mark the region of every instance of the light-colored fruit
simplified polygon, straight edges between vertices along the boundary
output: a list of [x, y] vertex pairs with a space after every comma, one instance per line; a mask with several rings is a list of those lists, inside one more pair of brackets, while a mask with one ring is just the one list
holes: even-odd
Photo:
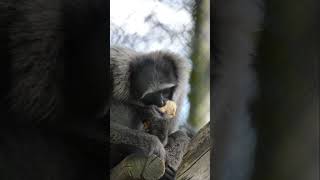
[[168, 100], [166, 103], [166, 105], [158, 109], [162, 112], [168, 115], [170, 118], [175, 117], [176, 113], [176, 108], [177, 110], [176, 103], [174, 101]]
[[[168, 100], [166, 103], [166, 105], [158, 109], [161, 111], [161, 112], [167, 114], [168, 117], [171, 118], [175, 117], [176, 116], [176, 112], [177, 106], [176, 108], [176, 103], [173, 101]], [[151, 125], [151, 121], [149, 120], [145, 120], [144, 122], [143, 120], [143, 125], [145, 130], [149, 130], [149, 129]]]

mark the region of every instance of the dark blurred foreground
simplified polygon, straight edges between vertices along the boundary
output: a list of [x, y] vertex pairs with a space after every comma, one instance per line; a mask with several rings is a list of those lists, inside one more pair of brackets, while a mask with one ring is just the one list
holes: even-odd
[[[319, 180], [319, 174], [319, 76], [320, 54], [319, 37], [320, 27], [320, 1], [314, 0], [301, 1], [295, 0], [270, 0], [263, 3], [255, 0], [248, 0], [240, 2], [234, 0], [228, 1], [217, 0], [215, 4], [214, 33], [214, 50], [212, 88], [213, 95], [212, 100], [213, 107], [212, 116], [214, 122], [213, 137], [215, 150], [212, 156], [214, 168], [211, 174], [215, 180], [245, 180], [249, 179], [260, 180]], [[256, 19], [262, 14], [261, 20]], [[248, 34], [254, 35], [251, 38]]]

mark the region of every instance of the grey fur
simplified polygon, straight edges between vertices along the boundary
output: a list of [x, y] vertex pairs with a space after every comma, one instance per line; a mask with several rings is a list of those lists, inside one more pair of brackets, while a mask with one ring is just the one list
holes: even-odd
[[[129, 79], [130, 75], [130, 71], [129, 69], [130, 63], [134, 63], [139, 58], [149, 58], [155, 60], [171, 60], [176, 67], [178, 76], [178, 80], [176, 89], [173, 96], [173, 101], [175, 101], [178, 106], [177, 107], [176, 117], [184, 117], [179, 115], [182, 110], [182, 106], [183, 102], [187, 97], [190, 88], [189, 81], [191, 69], [192, 66], [190, 61], [182, 58], [176, 54], [166, 51], [156, 51], [148, 53], [143, 53], [137, 52], [127, 48], [119, 47], [111, 47], [110, 52], [110, 67], [113, 80], [113, 84], [112, 97], [113, 101], [126, 102], [130, 95], [129, 91], [130, 83]], [[177, 122], [183, 119], [176, 119], [171, 126], [170, 132], [177, 130]]]
[[[54, 1], [48, 2], [37, 1], [25, 1], [18, 6], [8, 0], [0, 3], [1, 7], [7, 7], [7, 9], [0, 9], [3, 12], [10, 10], [7, 14], [19, 16], [15, 18], [21, 20], [8, 23], [9, 34], [8, 35], [10, 51], [10, 55], [12, 58], [11, 66], [13, 76], [12, 83], [12, 89], [7, 97], [8, 106], [14, 115], [26, 122], [31, 121], [38, 122], [44, 119], [48, 118], [49, 114], [52, 115], [58, 105], [57, 91], [48, 91], [47, 89], [56, 86], [51, 79], [54, 75], [57, 62], [56, 61], [60, 58], [57, 54], [61, 53], [61, 49], [57, 45], [62, 43], [63, 38], [61, 28], [63, 24], [61, 20], [62, 12], [59, 8], [59, 3]], [[0, 17], [2, 23], [3, 19], [13, 18], [8, 15], [8, 17]], [[16, 13], [17, 12], [24, 12], [23, 16]]]
[[[121, 47], [111, 47], [110, 52], [110, 65], [113, 89], [112, 90], [111, 112], [110, 116], [111, 120], [110, 139], [111, 144], [119, 144], [130, 145], [140, 149], [147, 154], [155, 154], [167, 161], [165, 163], [175, 169], [179, 166], [189, 140], [186, 134], [180, 131], [176, 131], [179, 119], [180, 118], [174, 118], [167, 121], [170, 124], [162, 123], [158, 123], [161, 121], [154, 121], [152, 127], [156, 127], [158, 129], [152, 129], [149, 134], [143, 130], [142, 119], [138, 116], [133, 107], [128, 102], [131, 97], [130, 90], [130, 66], [135, 63], [139, 59], [147, 59], [157, 61], [163, 60], [172, 62], [177, 70], [177, 83], [172, 100], [176, 102], [177, 106], [176, 117], [181, 117], [182, 105], [187, 98], [189, 90], [189, 80], [191, 69], [191, 63], [185, 59], [184, 59], [173, 53], [164, 51], [157, 51], [146, 53], [137, 52], [133, 50]], [[162, 131], [165, 136], [166, 136], [162, 142], [157, 137], [158, 133]], [[169, 143], [167, 144], [167, 138]]]

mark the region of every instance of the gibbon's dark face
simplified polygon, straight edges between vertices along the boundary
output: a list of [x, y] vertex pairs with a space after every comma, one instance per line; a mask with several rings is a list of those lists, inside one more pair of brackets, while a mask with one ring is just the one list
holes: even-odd
[[132, 92], [134, 92], [135, 99], [147, 106], [150, 105], [155, 105], [159, 107], [164, 106], [167, 100], [171, 100], [174, 92], [177, 81], [176, 70], [173, 63], [169, 61], [145, 59], [142, 60], [133, 67], [132, 75], [131, 88]]

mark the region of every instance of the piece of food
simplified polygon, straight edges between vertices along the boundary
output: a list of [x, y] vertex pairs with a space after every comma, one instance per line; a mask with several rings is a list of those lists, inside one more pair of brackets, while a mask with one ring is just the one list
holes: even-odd
[[175, 116], [176, 115], [176, 111], [177, 107], [176, 108], [176, 103], [173, 101], [168, 100], [166, 103], [166, 105], [158, 109], [160, 110], [160, 111], [166, 114], [171, 118]]
[[[161, 112], [167, 114], [169, 118], [171, 118], [175, 117], [176, 113], [176, 103], [173, 101], [168, 100], [166, 103], [166, 105], [158, 109], [161, 111]], [[146, 120], [144, 121], [143, 122], [144, 128], [145, 130], [149, 130], [149, 129], [151, 125], [151, 121], [150, 120]]]

